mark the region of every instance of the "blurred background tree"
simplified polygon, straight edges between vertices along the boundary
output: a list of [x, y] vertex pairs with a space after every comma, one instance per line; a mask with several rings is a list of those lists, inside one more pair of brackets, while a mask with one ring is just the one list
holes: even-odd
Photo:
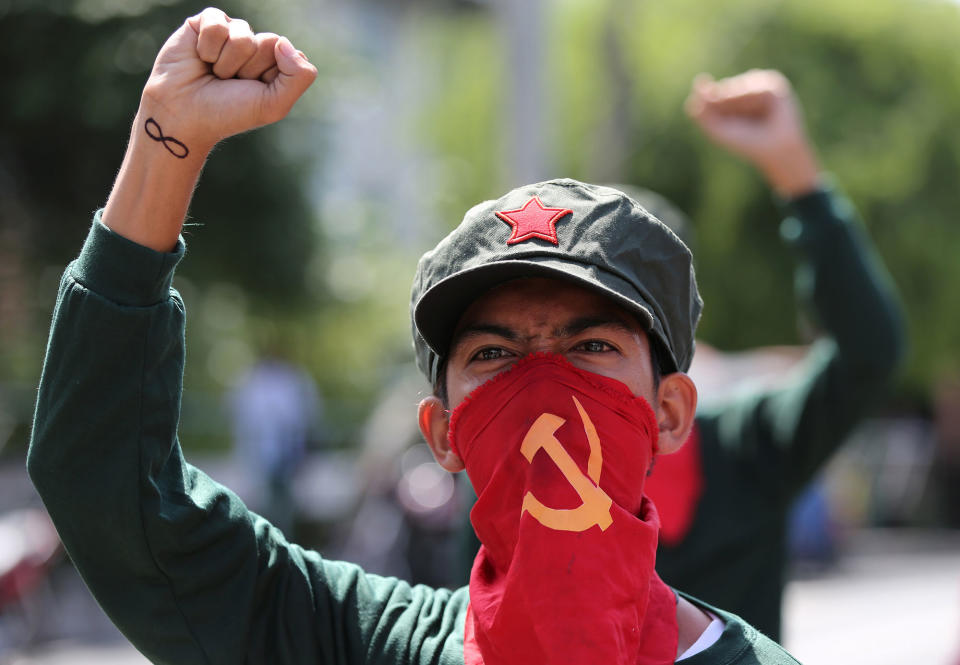
[[[540, 29], [545, 35], [543, 124], [549, 155], [542, 177], [569, 176], [589, 181], [634, 183], [662, 192], [692, 217], [697, 237], [696, 256], [706, 308], [699, 332], [707, 341], [727, 350], [801, 341], [792, 293], [793, 261], [778, 234], [780, 214], [768, 189], [754, 170], [709, 144], [686, 117], [682, 107], [695, 74], [706, 71], [719, 78], [753, 68], [778, 68], [790, 78], [803, 104], [810, 133], [825, 167], [854, 201], [900, 289], [910, 319], [912, 352], [901, 388], [904, 396], [924, 401], [931, 381], [960, 364], [960, 321], [954, 297], [960, 281], [960, 229], [955, 212], [960, 171], [960, 62], [955, 45], [960, 29], [960, 7], [951, 1], [880, 0], [868, 4], [847, 0], [814, 0], [798, 3], [751, 0], [649, 2], [560, 0], [546, 4]], [[470, 173], [503, 186], [504, 162], [523, 145], [504, 146], [497, 122], [489, 122], [486, 104], [496, 106], [508, 84], [511, 68], [501, 66], [505, 32], [501, 23], [488, 22], [488, 36], [449, 37], [445, 59], [448, 75], [434, 102], [424, 134], [440, 152], [481, 165], [500, 164]], [[449, 222], [476, 200], [477, 183], [470, 182], [463, 197], [449, 201]], [[461, 108], [469, 101], [479, 123], [464, 123]]]
[[[86, 213], [102, 205], [117, 169], [139, 94], [157, 51], [167, 36], [182, 21], [191, 2], [145, 1], [139, 2], [78, 2], [58, 11], [53, 3], [31, 2], [9, 9], [0, 29], [4, 61], [14, 69], [26, 69], [9, 83], [3, 111], [4, 145], [5, 198], [29, 213], [31, 223], [22, 227], [23, 254], [30, 263], [63, 262], [74, 255], [87, 230], [79, 211]], [[193, 239], [204, 253], [204, 262], [192, 265], [191, 276], [229, 278], [254, 297], [283, 297], [293, 302], [304, 294], [304, 267], [316, 241], [304, 221], [311, 217], [296, 164], [280, 158], [276, 136], [268, 131], [244, 136], [220, 146], [219, 167], [207, 174], [194, 202], [191, 221], [206, 228]], [[257, 19], [253, 3], [232, 2], [232, 11]], [[269, 234], [262, 223], [278, 209], [284, 213], [271, 220]]]
[[[103, 204], [120, 163], [141, 90], [160, 45], [185, 17], [197, 11], [197, 3], [166, 0], [115, 2], [107, 0], [80, 0], [55, 3], [28, 1], [0, 3], [0, 61], [12, 75], [4, 86], [4, 102], [0, 108], [0, 196], [3, 278], [0, 370], [6, 382], [34, 382], [39, 366], [56, 276], [76, 253], [86, 233], [91, 213]], [[206, 172], [192, 207], [187, 235], [190, 248], [204, 259], [183, 263], [184, 284], [230, 283], [236, 288], [211, 291], [227, 302], [212, 305], [217, 316], [249, 306], [282, 317], [307, 304], [316, 304], [317, 294], [308, 288], [308, 266], [321, 245], [306, 188], [306, 158], [286, 150], [278, 129], [270, 128], [228, 141], [217, 149], [217, 167]], [[261, 3], [228, 0], [226, 10], [256, 21]], [[201, 358], [217, 335], [193, 335]], [[215, 334], [239, 322], [221, 318], [209, 326]], [[205, 372], [193, 372], [191, 381], [203, 387]]]

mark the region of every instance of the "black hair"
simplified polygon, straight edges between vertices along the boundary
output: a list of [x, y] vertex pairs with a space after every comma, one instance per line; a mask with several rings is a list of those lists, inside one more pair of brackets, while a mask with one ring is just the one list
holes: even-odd
[[659, 389], [660, 383], [663, 375], [669, 373], [664, 370], [663, 358], [668, 356], [665, 350], [661, 348], [661, 343], [648, 335], [649, 345], [649, 349], [651, 364], [651, 370], [654, 393]]
[[437, 375], [433, 384], [433, 394], [440, 399], [445, 409], [449, 408], [448, 397], [448, 391], [446, 373], [447, 358], [444, 356], [439, 359], [437, 365]]

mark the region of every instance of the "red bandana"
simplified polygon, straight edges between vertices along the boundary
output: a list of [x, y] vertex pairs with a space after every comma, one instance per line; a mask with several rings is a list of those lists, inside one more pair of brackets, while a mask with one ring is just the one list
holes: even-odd
[[560, 664], [649, 665], [674, 662], [678, 639], [675, 594], [656, 575], [654, 567], [659, 521], [652, 503], [643, 496], [644, 479], [656, 449], [658, 427], [649, 404], [617, 381], [577, 369], [560, 356], [538, 355], [521, 360], [516, 366], [475, 390], [452, 414], [449, 437], [452, 447], [462, 459], [479, 498], [470, 517], [482, 545], [474, 563], [470, 581], [470, 604], [465, 631], [466, 665]]
[[699, 428], [695, 423], [690, 435], [682, 447], [674, 453], [658, 457], [653, 471], [647, 479], [646, 492], [656, 506], [661, 519], [660, 541], [665, 545], [674, 546], [680, 543], [686, 536], [693, 523], [704, 485], [701, 457]]

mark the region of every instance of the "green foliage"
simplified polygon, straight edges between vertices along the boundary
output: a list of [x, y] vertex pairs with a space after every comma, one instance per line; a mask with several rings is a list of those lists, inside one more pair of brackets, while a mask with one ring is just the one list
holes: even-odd
[[[697, 265], [706, 304], [700, 335], [723, 349], [798, 342], [797, 305], [792, 296], [793, 260], [778, 236], [779, 213], [766, 186], [752, 169], [708, 143], [686, 118], [682, 107], [692, 79], [699, 71], [726, 77], [751, 68], [777, 68], [790, 78], [804, 106], [810, 134], [826, 168], [856, 204], [902, 294], [910, 322], [912, 348], [904, 388], [921, 393], [944, 369], [960, 365], [960, 321], [955, 294], [960, 278], [960, 228], [956, 213], [960, 175], [960, 61], [956, 46], [960, 15], [956, 3], [908, 0], [810, 0], [800, 3], [753, 0], [648, 2], [564, 0], [550, 4], [546, 22], [551, 110], [545, 119], [556, 167], [550, 172], [591, 181], [632, 182], [662, 192], [691, 215], [696, 232]], [[448, 81], [449, 104], [431, 109], [431, 117], [444, 118], [466, 96], [474, 97], [497, 77], [496, 63], [475, 61]], [[503, 110], [495, 94], [478, 110], [487, 139], [473, 136], [469, 149], [496, 144], [489, 109]], [[446, 60], [458, 63], [474, 46], [453, 43]], [[441, 140], [438, 145], [469, 161], [468, 146]], [[620, 145], [628, 146], [625, 159], [616, 154]], [[489, 148], [479, 151], [481, 163], [488, 159]], [[496, 41], [495, 26], [490, 24], [488, 39]], [[449, 123], [467, 124], [459, 114]]]
[[[752, 67], [778, 67], [794, 82], [823, 163], [854, 201], [901, 291], [910, 318], [913, 350], [904, 387], [919, 394], [944, 369], [960, 367], [960, 315], [954, 293], [960, 281], [960, 227], [955, 220], [960, 169], [960, 61], [956, 48], [958, 5], [930, 0], [809, 0], [799, 3], [753, 0], [638, 2], [630, 0], [555, 0], [543, 3], [546, 109], [542, 124], [548, 144], [549, 176], [566, 175], [590, 181], [636, 183], [661, 192], [690, 214], [696, 231], [697, 267], [706, 303], [701, 336], [727, 350], [797, 341], [797, 306], [792, 296], [793, 258], [778, 237], [778, 211], [764, 183], [752, 169], [706, 142], [681, 111], [692, 79], [701, 70], [725, 77]], [[255, 354], [265, 329], [279, 335], [291, 358], [308, 366], [320, 380], [338, 428], [359, 420], [390, 369], [410, 359], [406, 309], [415, 233], [400, 238], [386, 196], [328, 216], [327, 226], [344, 232], [321, 243], [315, 212], [305, 193], [323, 152], [322, 126], [313, 115], [312, 99], [324, 99], [331, 85], [377, 85], [378, 63], [321, 21], [328, 13], [302, 1], [270, 7], [252, 0], [233, 0], [220, 6], [259, 25], [287, 31], [321, 69], [321, 79], [283, 124], [235, 138], [218, 148], [197, 192], [186, 233], [191, 251], [177, 274], [190, 314], [187, 391], [206, 405]], [[156, 51], [178, 22], [206, 5], [178, 0], [0, 0], [0, 60], [8, 73], [0, 120], [0, 370], [6, 386], [19, 381], [27, 420], [57, 276], [82, 242], [92, 211], [103, 204], [121, 159], [137, 101]], [[506, 94], [512, 68], [499, 13], [483, 9], [434, 11], [414, 4], [391, 15], [417, 19], [404, 23], [421, 56], [424, 86], [415, 92], [421, 111], [412, 139], [431, 161], [432, 183], [419, 194], [443, 225], [425, 245], [459, 222], [467, 208], [518, 183], [506, 182], [512, 152], [524, 148], [507, 144]], [[211, 410], [193, 408], [183, 416], [203, 420]], [[28, 303], [26, 312], [9, 302]]]
[[[56, 287], [56, 277], [79, 250], [94, 210], [103, 206], [120, 163], [143, 86], [160, 45], [185, 17], [201, 11], [207, 4], [174, 0], [78, 0], [53, 3], [27, 0], [0, 2], [0, 61], [8, 75], [4, 83], [4, 102], [0, 107], [0, 265], [0, 387], [12, 395], [0, 400], [0, 417], [6, 404], [19, 428], [13, 437], [23, 446]], [[306, 194], [306, 161], [280, 149], [286, 131], [300, 130], [292, 119], [285, 128], [269, 128], [237, 137], [219, 146], [195, 196], [185, 234], [191, 249], [178, 274], [178, 281], [205, 285], [223, 280], [237, 285], [237, 297], [253, 307], [268, 303], [277, 313], [321, 303], [323, 294], [310, 286], [309, 261], [320, 246], [314, 215]], [[202, 361], [187, 377], [190, 399], [221, 388]], [[261, 2], [230, 0], [220, 5], [226, 12], [248, 18], [255, 27], [264, 10]], [[188, 331], [191, 351], [213, 347], [221, 330], [192, 325]]]
[[501, 175], [499, 166], [505, 149], [500, 140], [503, 130], [500, 114], [505, 66], [500, 45], [494, 37], [494, 27], [490, 15], [470, 12], [463, 14], [440, 14], [423, 23], [419, 37], [431, 53], [431, 79], [435, 82], [430, 97], [424, 100], [422, 125], [418, 128], [419, 138], [435, 153], [440, 163], [438, 171], [442, 178], [431, 193], [439, 218], [446, 220], [451, 228], [459, 223], [468, 207], [496, 195]]
[[[76, 253], [86, 231], [87, 215], [103, 204], [118, 168], [142, 87], [160, 45], [185, 17], [203, 8], [194, 2], [122, 2], [79, 0], [55, 10], [47, 3], [22, 3], [8, 10], [0, 25], [0, 59], [8, 72], [18, 71], [28, 62], [28, 70], [7, 80], [5, 102], [0, 109], [0, 162], [13, 176], [15, 195], [30, 217], [23, 231], [31, 265], [64, 264]], [[255, 296], [295, 300], [305, 292], [305, 268], [315, 240], [299, 174], [301, 166], [278, 154], [276, 131], [268, 129], [231, 140], [218, 149], [215, 168], [205, 173], [192, 209], [192, 220], [205, 226], [191, 241], [204, 256], [204, 262], [186, 262], [184, 272], [201, 277], [216, 275], [235, 281]], [[251, 3], [230, 2], [223, 8], [256, 19]], [[268, 233], [263, 222], [270, 219]]]

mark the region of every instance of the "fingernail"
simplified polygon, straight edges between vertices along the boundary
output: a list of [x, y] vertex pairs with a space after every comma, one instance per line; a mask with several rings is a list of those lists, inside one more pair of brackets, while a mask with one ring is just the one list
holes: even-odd
[[296, 51], [290, 41], [285, 37], [281, 36], [278, 40], [278, 46], [281, 52], [285, 57], [292, 58], [296, 57]]

